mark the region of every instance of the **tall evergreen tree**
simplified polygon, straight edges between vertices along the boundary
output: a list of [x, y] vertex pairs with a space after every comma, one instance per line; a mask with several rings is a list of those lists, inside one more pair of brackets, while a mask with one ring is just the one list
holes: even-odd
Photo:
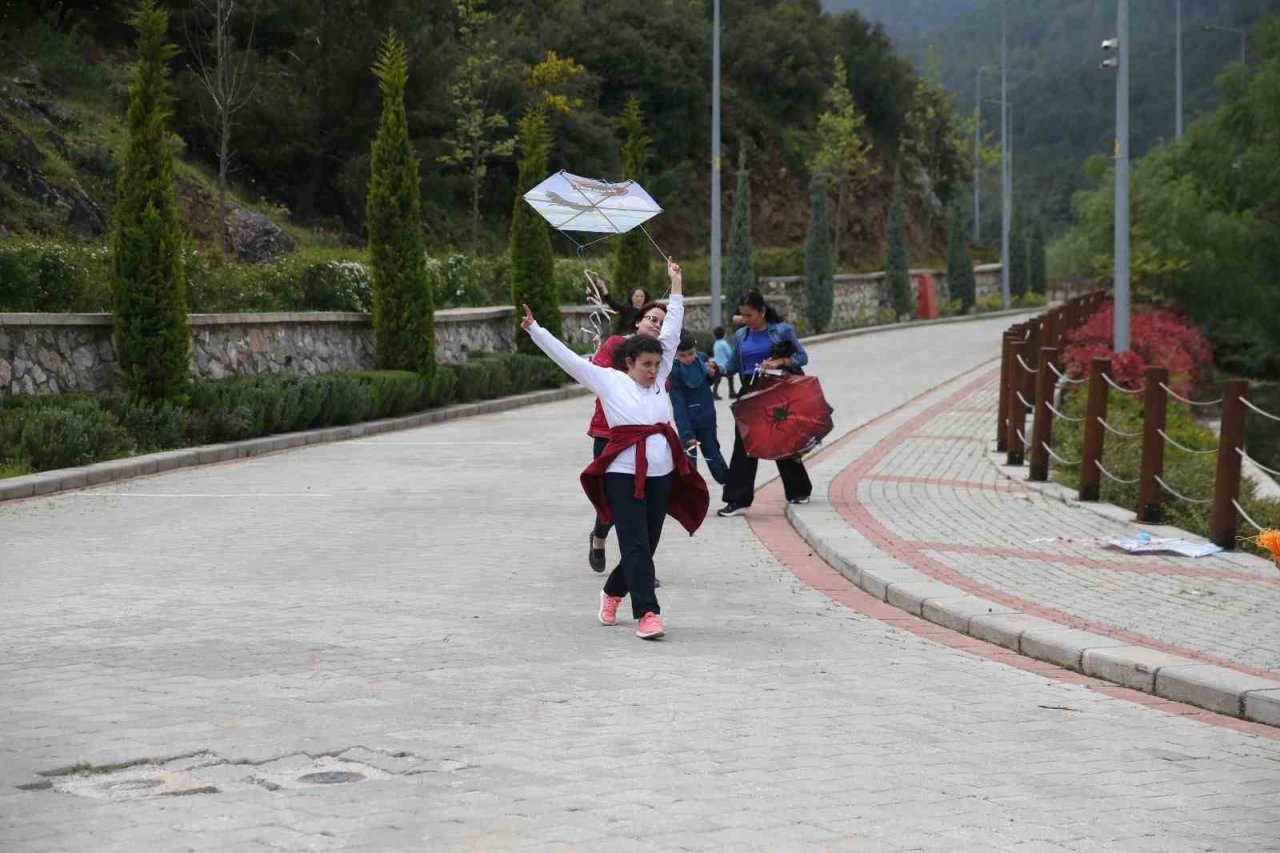
[[736, 189], [734, 199], [734, 207], [730, 224], [727, 265], [723, 296], [726, 315], [735, 312], [747, 290], [756, 287], [756, 281], [754, 265], [755, 255], [751, 235], [751, 200], [749, 174], [746, 164], [746, 154], [744, 146], [739, 152]]
[[807, 289], [806, 314], [813, 333], [825, 332], [829, 324], [833, 310], [834, 289], [833, 285], [834, 263], [832, 244], [827, 214], [828, 181], [824, 174], [818, 173], [810, 181], [811, 215], [805, 243], [805, 272]]
[[948, 228], [947, 280], [950, 299], [960, 301], [962, 313], [968, 313], [976, 302], [976, 280], [972, 260], [969, 255], [967, 245], [967, 232], [960, 195], [956, 193], [949, 207]]
[[524, 200], [523, 195], [545, 178], [552, 138], [547, 112], [545, 106], [538, 105], [529, 108], [519, 122], [518, 145], [520, 153], [517, 189], [509, 236], [508, 248], [511, 267], [511, 293], [516, 312], [516, 341], [518, 350], [534, 354], [540, 352], [529, 336], [519, 329], [519, 321], [523, 316], [522, 305], [527, 304], [543, 327], [558, 337], [562, 334], [562, 319], [554, 281], [554, 262], [549, 229], [543, 219]]
[[1025, 223], [1020, 209], [1015, 209], [1010, 231], [1009, 252], [1009, 266], [1010, 292], [1012, 297], [1022, 297], [1028, 292], [1028, 259]]
[[373, 287], [373, 316], [379, 368], [411, 370], [430, 376], [435, 369], [435, 338], [433, 308], [433, 283], [427, 266], [423, 236], [418, 162], [409, 138], [404, 96], [408, 75], [408, 55], [404, 43], [392, 32], [386, 34], [373, 70], [382, 95], [382, 115], [371, 153], [371, 171], [367, 201], [367, 223]]
[[[624, 304], [629, 304], [629, 294], [637, 288], [649, 286], [651, 273], [650, 249], [648, 239], [638, 227], [618, 238], [613, 266], [614, 296]], [[645, 131], [645, 122], [639, 99], [633, 96], [627, 102], [620, 117], [619, 126], [624, 133], [623, 154], [623, 178], [633, 180], [643, 185], [648, 176], [648, 163], [650, 155], [650, 139]]]
[[885, 270], [887, 286], [893, 310], [900, 319], [909, 315], [914, 311], [914, 296], [912, 292], [907, 255], [903, 218], [902, 181], [900, 172], [895, 172], [894, 193], [890, 211], [888, 230], [888, 253]]
[[115, 314], [115, 343], [125, 389], [146, 398], [183, 400], [190, 381], [190, 336], [188, 332], [184, 268], [181, 256], [182, 236], [178, 222], [172, 155], [167, 141], [166, 122], [172, 101], [167, 63], [177, 49], [166, 41], [169, 17], [153, 0], [142, 0], [131, 21], [137, 32], [137, 60], [130, 92], [127, 151], [120, 179], [113, 243], [113, 291]]
[[1029, 287], [1032, 292], [1045, 295], [1047, 286], [1047, 264], [1045, 239], [1043, 225], [1038, 222], [1031, 230], [1028, 246], [1028, 271]]

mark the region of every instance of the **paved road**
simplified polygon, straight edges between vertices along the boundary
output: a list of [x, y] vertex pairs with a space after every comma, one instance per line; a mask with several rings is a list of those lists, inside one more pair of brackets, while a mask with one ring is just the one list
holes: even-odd
[[[746, 849], [1171, 851], [1280, 850], [1280, 744], [1128, 703], [940, 646], [838, 605], [800, 582], [758, 541], [744, 519], [711, 519], [696, 538], [670, 527], [658, 559], [668, 639], [655, 645], [593, 620], [599, 579], [583, 565], [588, 516], [575, 476], [588, 455], [589, 400], [577, 400], [0, 506], [0, 850], [107, 850]], [[1005, 319], [857, 337], [814, 347], [813, 360], [846, 431], [991, 358]], [[168, 764], [78, 775], [38, 775], [78, 765], [93, 772], [147, 758]]]

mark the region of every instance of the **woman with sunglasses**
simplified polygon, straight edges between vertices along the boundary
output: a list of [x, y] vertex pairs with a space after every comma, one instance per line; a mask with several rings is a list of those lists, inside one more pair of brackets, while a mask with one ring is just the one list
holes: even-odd
[[669, 513], [692, 534], [703, 523], [710, 499], [704, 481], [689, 464], [671, 422], [671, 404], [665, 385], [672, 369], [684, 314], [680, 266], [669, 260], [668, 267], [672, 291], [668, 314], [657, 339], [637, 333], [626, 341], [622, 353], [625, 372], [585, 361], [539, 325], [526, 305], [522, 326], [540, 348], [567, 373], [599, 396], [610, 428], [610, 437], [603, 450], [581, 475], [582, 486], [603, 520], [616, 523], [621, 559], [601, 590], [598, 618], [603, 625], [614, 626], [621, 600], [630, 595], [637, 637], [655, 640], [665, 635], [654, 585], [654, 557], [666, 517]]

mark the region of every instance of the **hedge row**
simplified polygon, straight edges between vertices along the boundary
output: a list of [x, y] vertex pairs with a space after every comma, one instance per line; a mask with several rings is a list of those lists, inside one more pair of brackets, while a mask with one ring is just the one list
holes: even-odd
[[354, 372], [301, 377], [265, 375], [195, 383], [186, 406], [163, 402], [145, 402], [121, 393], [94, 395], [21, 396], [0, 398], [0, 477], [83, 465], [141, 453], [354, 423], [407, 414], [457, 402], [470, 402], [563, 385], [566, 376], [547, 359], [518, 354], [482, 355], [467, 364], [438, 366], [436, 377], [429, 381], [414, 373], [393, 371]]

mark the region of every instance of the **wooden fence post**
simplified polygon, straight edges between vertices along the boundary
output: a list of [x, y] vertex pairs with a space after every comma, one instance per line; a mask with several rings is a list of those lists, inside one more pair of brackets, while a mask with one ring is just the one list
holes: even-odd
[[1015, 466], [1023, 464], [1024, 443], [1021, 437], [1024, 433], [1025, 427], [1026, 410], [1019, 398], [1021, 387], [1021, 374], [1024, 372], [1018, 361], [1018, 356], [1027, 351], [1027, 342], [1015, 338], [1010, 344], [1011, 358], [1007, 398], [1006, 431], [1006, 464]]
[[1107, 415], [1109, 395], [1109, 387], [1106, 380], [1111, 375], [1111, 361], [1105, 358], [1093, 358], [1090, 367], [1086, 413], [1083, 434], [1079, 497], [1083, 501], [1098, 501], [1100, 497], [1100, 483], [1101, 475], [1098, 465], [1102, 458], [1104, 442], [1104, 429], [1101, 422]]
[[1007, 452], [1007, 420], [1009, 412], [1008, 400], [1010, 385], [1010, 372], [1013, 366], [1012, 351], [1012, 345], [1016, 335], [1013, 331], [1008, 331], [1003, 335], [997, 420], [997, 429], [996, 448], [997, 452]]
[[1037, 372], [1034, 406], [1034, 417], [1029, 462], [1029, 480], [1043, 482], [1048, 480], [1049, 464], [1048, 446], [1052, 443], [1052, 414], [1049, 410], [1057, 377], [1052, 368], [1055, 366], [1057, 351], [1054, 347], [1047, 346], [1041, 348]]
[[1234, 503], [1239, 495], [1244, 442], [1246, 410], [1243, 401], [1247, 396], [1249, 383], [1245, 380], [1236, 379], [1224, 381], [1223, 390], [1222, 415], [1210, 534], [1211, 541], [1227, 550], [1235, 549], [1238, 518]]
[[1142, 457], [1136, 513], [1139, 521], [1149, 523], [1160, 523], [1162, 519], [1162, 489], [1157, 479], [1163, 476], [1164, 439], [1161, 433], [1166, 426], [1168, 370], [1162, 367], [1151, 366], [1146, 369], [1145, 379]]

